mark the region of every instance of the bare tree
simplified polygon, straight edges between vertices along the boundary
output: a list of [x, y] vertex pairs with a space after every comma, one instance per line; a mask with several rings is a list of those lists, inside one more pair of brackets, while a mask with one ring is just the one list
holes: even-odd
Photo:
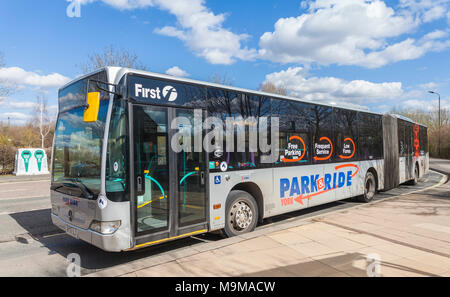
[[271, 82], [265, 82], [260, 85], [260, 90], [269, 93], [276, 94], [286, 96], [287, 94], [287, 89], [281, 86], [277, 86]]
[[212, 75], [209, 79], [210, 82], [218, 84], [232, 86], [234, 82], [234, 81], [230, 79], [224, 74], [223, 75], [219, 74], [215, 73], [217, 74]]
[[402, 115], [407, 117], [418, 123], [423, 124], [428, 127], [428, 140], [430, 156], [434, 157], [438, 157], [438, 144], [439, 134], [440, 132], [441, 144], [441, 157], [444, 158], [450, 159], [450, 110], [446, 108], [441, 108], [441, 121], [439, 129], [438, 113], [438, 109], [436, 106], [430, 110], [426, 110], [421, 108], [411, 109], [395, 107], [388, 113]]
[[34, 121], [38, 123], [41, 141], [41, 148], [44, 148], [45, 142], [46, 137], [48, 136], [52, 129], [52, 121], [48, 108], [47, 100], [45, 96], [43, 91], [41, 91], [39, 95], [37, 97], [36, 103], [37, 103], [35, 108], [36, 114]]
[[[0, 102], [2, 99], [1, 97], [5, 97], [9, 95], [11, 92], [11, 88], [8, 87], [3, 84], [1, 80], [0, 81]], [[4, 58], [2, 53], [0, 51], [0, 68], [4, 67], [5, 66], [4, 62]]]
[[109, 45], [101, 52], [95, 52], [91, 55], [88, 55], [88, 61], [80, 66], [81, 70], [85, 73], [91, 72], [97, 69], [108, 66], [116, 66], [132, 68], [142, 70], [147, 70], [146, 66], [141, 62], [138, 59], [137, 55], [128, 51], [124, 49], [116, 49], [113, 45]]

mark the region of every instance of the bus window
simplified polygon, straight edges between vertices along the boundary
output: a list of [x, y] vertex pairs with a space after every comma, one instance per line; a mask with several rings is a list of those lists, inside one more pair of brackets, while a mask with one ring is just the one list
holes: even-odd
[[352, 161], [357, 160], [357, 149], [356, 145], [358, 142], [357, 117], [357, 112], [355, 111], [334, 108], [335, 130], [335, 161]]
[[[219, 169], [218, 165], [224, 161], [228, 164], [228, 170], [249, 169], [263, 166], [260, 161], [261, 156], [258, 147], [258, 124], [261, 117], [270, 117], [270, 99], [262, 96], [249, 96], [229, 91], [210, 88], [208, 91], [208, 116], [213, 116], [219, 118], [224, 124], [223, 144], [217, 144], [217, 149], [210, 154], [210, 160], [215, 167], [210, 170]], [[233, 132], [232, 139], [227, 139], [226, 126]], [[254, 136], [252, 146], [253, 151], [250, 150], [250, 135], [252, 132]], [[239, 133], [245, 136], [242, 140], [239, 137]]]
[[407, 146], [405, 142], [405, 122], [402, 120], [398, 120], [398, 138], [399, 156], [401, 157], [405, 157], [407, 153]]
[[111, 118], [108, 142], [107, 156], [106, 177], [106, 190], [108, 199], [118, 202], [125, 201], [129, 201], [128, 182], [128, 136], [128, 119], [126, 111], [126, 102], [115, 97]]
[[302, 165], [310, 163], [310, 141], [309, 136], [311, 121], [311, 105], [303, 103], [283, 100], [273, 99], [272, 102], [272, 115], [278, 117], [280, 126], [279, 143], [279, 157], [275, 165], [280, 166]]
[[[215, 117], [221, 120], [225, 124], [227, 118], [233, 118], [232, 105], [234, 104], [238, 104], [238, 97], [242, 95], [237, 93], [221, 89], [209, 88], [207, 93], [208, 99], [207, 105], [208, 117]], [[225, 132], [225, 127], [224, 127], [223, 139], [223, 143], [214, 143], [215, 147], [214, 151], [210, 153], [209, 159], [210, 161], [210, 170], [220, 170], [219, 167], [222, 162], [227, 162], [228, 166], [228, 170], [233, 170], [236, 162], [235, 157], [234, 150], [230, 151], [226, 151], [227, 136]]]
[[318, 105], [313, 105], [311, 112], [312, 126], [311, 124], [312, 132], [312, 143], [313, 149], [312, 153], [313, 159], [313, 163], [325, 163], [332, 162], [334, 158], [333, 157], [334, 144], [333, 141], [333, 123], [332, 108], [330, 107]]
[[382, 124], [382, 116], [374, 114], [360, 112], [358, 113], [359, 133], [359, 145], [357, 143], [360, 160], [367, 160], [378, 159], [383, 158], [383, 147]]
[[419, 126], [419, 135], [420, 151], [420, 155], [426, 155], [426, 154], [428, 151], [428, 143], [427, 132], [427, 128], [422, 126]]

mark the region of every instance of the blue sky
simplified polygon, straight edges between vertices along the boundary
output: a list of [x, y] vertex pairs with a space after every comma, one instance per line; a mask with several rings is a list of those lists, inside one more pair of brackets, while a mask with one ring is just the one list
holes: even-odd
[[209, 80], [215, 75], [226, 76], [236, 86], [256, 90], [262, 82], [267, 81], [286, 88], [290, 95], [314, 101], [366, 106], [375, 111], [384, 112], [395, 106], [430, 109], [437, 105], [437, 96], [427, 93], [429, 89], [441, 93], [441, 106], [450, 107], [450, 11], [450, 0], [409, 0], [387, 1], [341, 0], [292, 1], [147, 0], [79, 0], [81, 17], [67, 16], [67, 7], [74, 3], [64, 0], [6, 0], [0, 2], [0, 47], [5, 65], [0, 70], [0, 81], [2, 85], [12, 86], [17, 90], [7, 97], [0, 97], [0, 121], [6, 122], [8, 116], [13, 123], [24, 124], [30, 119], [37, 94], [44, 92], [50, 106], [55, 110], [58, 87], [81, 74], [80, 64], [86, 62], [89, 53], [102, 51], [108, 44], [134, 52], [150, 71], [180, 75], [199, 80]]

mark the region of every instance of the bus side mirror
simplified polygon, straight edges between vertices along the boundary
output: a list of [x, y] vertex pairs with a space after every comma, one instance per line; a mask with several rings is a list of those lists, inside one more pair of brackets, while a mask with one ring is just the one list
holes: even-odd
[[100, 101], [100, 92], [89, 92], [87, 96], [87, 107], [84, 112], [84, 122], [96, 122], [98, 117]]

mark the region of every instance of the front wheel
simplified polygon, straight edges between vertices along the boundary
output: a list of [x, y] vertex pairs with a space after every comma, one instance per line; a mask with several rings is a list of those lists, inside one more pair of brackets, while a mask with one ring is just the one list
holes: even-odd
[[367, 172], [365, 177], [364, 186], [364, 193], [360, 198], [359, 196], [359, 201], [367, 203], [372, 201], [374, 196], [375, 196], [376, 190], [376, 181], [374, 176], [372, 172]]
[[235, 191], [231, 191], [228, 197], [226, 205], [226, 211], [225, 234], [230, 237], [253, 231], [256, 227], [258, 216], [258, 210], [256, 202], [254, 198], [248, 192], [237, 190], [233, 190]]

